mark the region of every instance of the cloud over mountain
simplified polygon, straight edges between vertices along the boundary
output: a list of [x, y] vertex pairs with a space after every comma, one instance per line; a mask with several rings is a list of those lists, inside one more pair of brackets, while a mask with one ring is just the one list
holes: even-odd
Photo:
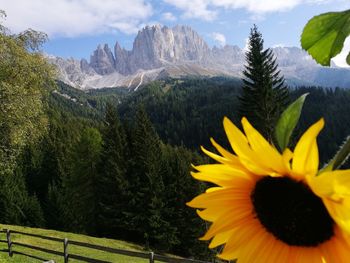
[[183, 0], [163, 0], [164, 2], [177, 8], [183, 11], [184, 17], [191, 18], [195, 18], [205, 20], [213, 20], [217, 18], [219, 13], [220, 9], [244, 9], [251, 13], [255, 15], [262, 15], [266, 13], [286, 11], [292, 9], [297, 6], [303, 4], [320, 4], [332, 2], [341, 2], [344, 0], [282, 0], [263, 0], [265, 1], [257, 0], [195, 0], [191, 1]]
[[226, 39], [225, 35], [222, 34], [217, 32], [213, 32], [212, 34], [212, 38], [221, 46], [225, 46], [226, 44]]
[[144, 0], [105, 0], [103, 1], [95, 0], [32, 0], [28, 1], [24, 0], [0, 0], [1, 9], [7, 13], [8, 17], [4, 24], [16, 32], [24, 30], [30, 27], [36, 30], [44, 31], [51, 37], [59, 36], [74, 37], [82, 35], [88, 35], [101, 33], [116, 30], [129, 34], [137, 32], [141, 25], [149, 19], [153, 12], [151, 4]]
[[[245, 51], [237, 46], [227, 45], [210, 48], [198, 33], [188, 26], [162, 27], [158, 25], [144, 27], [137, 35], [131, 50], [124, 49], [117, 41], [113, 48], [106, 45], [99, 45], [90, 57], [90, 62], [84, 59], [80, 61], [72, 59], [66, 60], [55, 57], [49, 57], [50, 61], [58, 66], [61, 80], [75, 87], [86, 89], [91, 88], [114, 87], [122, 86], [136, 89], [145, 83], [157, 79], [163, 79], [169, 77], [200, 76], [229, 76], [241, 78], [241, 74], [245, 60]], [[301, 85], [315, 85], [333, 87], [350, 87], [350, 70], [346, 69], [322, 67], [315, 62], [305, 51], [295, 47], [279, 47], [272, 48], [277, 60], [279, 68], [286, 78], [288, 84], [292, 86]]]

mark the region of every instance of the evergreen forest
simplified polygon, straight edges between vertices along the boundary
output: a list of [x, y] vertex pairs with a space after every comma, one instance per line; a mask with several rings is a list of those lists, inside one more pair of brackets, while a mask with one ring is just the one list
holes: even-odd
[[[192, 179], [189, 172], [192, 164], [209, 162], [199, 150], [201, 145], [213, 151], [209, 140], [212, 136], [225, 147], [229, 147], [222, 126], [223, 116], [227, 116], [239, 125], [238, 100], [241, 84], [239, 80], [226, 78], [206, 79], [170, 79], [151, 83], [136, 92], [116, 89], [97, 90], [85, 92], [78, 91], [62, 83], [57, 83], [56, 91], [49, 95], [47, 108], [48, 130], [37, 142], [28, 144], [19, 156], [13, 176], [9, 176], [1, 187], [1, 222], [6, 223], [42, 227], [134, 241], [156, 250], [175, 253], [186, 257], [209, 258], [211, 254], [204, 243], [197, 240], [204, 233], [207, 225], [200, 220], [193, 209], [187, 208], [185, 203], [204, 190], [204, 185]], [[350, 120], [347, 115], [350, 110], [350, 90], [312, 87], [300, 87], [290, 91], [290, 98], [294, 99], [305, 93], [309, 93], [295, 137], [294, 142], [309, 125], [324, 116], [326, 125], [318, 140], [321, 162], [326, 163], [350, 132]]]
[[[286, 88], [283, 77], [278, 76], [271, 52], [262, 50], [262, 43], [256, 47], [259, 54], [263, 54], [258, 61], [267, 65], [266, 72], [253, 72], [257, 62], [252, 54], [251, 65], [244, 74], [251, 81], [225, 77], [203, 78], [169, 78], [152, 82], [135, 91], [121, 88], [81, 91], [60, 82], [54, 82], [54, 70], [41, 55], [39, 48], [46, 39], [46, 35], [30, 30], [17, 35], [11, 34], [1, 25], [0, 30], [0, 100], [0, 223], [7, 224], [40, 227], [132, 241], [158, 252], [168, 252], [187, 257], [209, 259], [217, 253], [208, 249], [206, 243], [197, 240], [209, 228], [186, 203], [205, 190], [208, 186], [195, 180], [190, 176], [191, 165], [207, 164], [210, 160], [200, 152], [200, 145], [214, 152], [210, 142], [211, 136], [226, 148], [230, 149], [221, 123], [225, 115], [240, 127], [240, 117], [245, 116], [241, 105], [250, 109], [249, 113], [266, 136], [272, 137], [270, 123], [262, 121], [268, 119], [274, 124], [287, 101], [293, 101], [303, 94], [308, 93], [301, 118], [291, 143], [292, 147], [300, 136], [311, 124], [324, 117], [326, 125], [318, 139], [321, 166], [327, 163], [350, 133], [350, 89], [311, 87]], [[263, 95], [256, 96], [254, 101], [252, 94], [256, 94], [254, 74], [267, 75], [263, 92], [272, 107], [267, 107], [262, 118], [256, 111]], [[349, 167], [349, 161], [342, 166]]]

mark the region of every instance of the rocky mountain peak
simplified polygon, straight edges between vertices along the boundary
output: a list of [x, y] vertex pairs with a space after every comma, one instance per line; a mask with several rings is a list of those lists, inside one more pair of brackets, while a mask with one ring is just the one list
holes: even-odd
[[89, 66], [95, 70], [99, 75], [107, 75], [116, 72], [126, 75], [132, 74], [140, 70], [146, 70], [159, 68], [170, 63], [174, 63], [186, 61], [192, 62], [197, 61], [202, 61], [210, 50], [205, 41], [193, 30], [187, 26], [175, 26], [173, 29], [166, 26], [156, 25], [145, 27], [139, 31], [134, 41], [132, 50], [128, 51], [121, 47], [117, 41], [114, 47], [114, 55], [111, 51], [107, 44], [98, 46], [91, 56]]
[[128, 64], [129, 52], [120, 46], [120, 45], [117, 40], [114, 47], [115, 69], [115, 70], [120, 73], [124, 75], [128, 75], [130, 71], [129, 68]]
[[277, 59], [279, 66], [290, 66], [295, 65], [301, 63], [306, 67], [306, 66], [313, 67], [317, 67], [319, 66], [306, 51], [299, 49], [301, 48], [294, 47], [290, 47], [288, 48], [279, 46], [272, 48], [272, 49]]
[[[49, 58], [52, 63], [58, 65], [62, 80], [69, 84], [85, 88], [91, 88], [125, 86], [138, 88], [142, 84], [148, 81], [168, 76], [177, 77], [190, 75], [211, 76], [223, 75], [241, 78], [241, 74], [245, 60], [244, 50], [235, 45], [228, 45], [210, 48], [198, 33], [188, 26], [178, 25], [172, 28], [159, 25], [145, 27], [139, 31], [134, 41], [132, 50], [126, 50], [116, 41], [113, 52], [107, 44], [99, 45], [90, 58], [90, 63], [86, 59], [81, 61], [69, 59]], [[350, 71], [346, 69], [330, 68], [324, 68], [320, 66], [311, 58], [307, 52], [295, 47], [276, 47], [272, 49], [277, 59], [279, 68], [291, 85], [337, 85], [341, 87], [350, 86]]]
[[99, 45], [97, 48], [93, 53], [90, 58], [90, 62], [89, 66], [95, 70], [97, 74], [104, 75], [111, 74], [111, 73], [115, 72], [115, 60], [113, 54], [110, 49], [107, 43], [103, 45], [105, 46]]

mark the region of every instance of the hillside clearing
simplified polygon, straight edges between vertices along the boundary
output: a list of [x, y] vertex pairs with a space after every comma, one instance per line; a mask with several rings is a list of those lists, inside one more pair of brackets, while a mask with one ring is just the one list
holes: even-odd
[[[67, 238], [71, 240], [83, 242], [91, 244], [104, 246], [132, 251], [146, 252], [141, 246], [123, 241], [104, 238], [97, 238], [84, 235], [70, 233], [51, 230], [0, 224], [0, 229], [8, 229], [28, 233], [59, 238]], [[97, 250], [69, 245], [69, 253], [75, 254], [102, 260], [113, 262], [128, 263], [132, 262], [139, 263], [150, 262], [146, 259], [137, 258], [121, 255], [117, 255]], [[63, 250], [63, 243], [56, 242], [32, 237], [15, 234], [11, 234], [12, 241], [36, 246], [62, 252]], [[3, 250], [7, 250], [7, 243], [0, 243], [0, 263], [36, 263], [41, 262], [37, 259], [33, 259], [29, 257], [16, 254], [14, 254], [12, 258]], [[32, 255], [49, 260], [49, 259], [53, 259], [56, 263], [63, 262], [63, 257], [58, 256], [34, 250], [13, 245], [13, 250], [16, 251]], [[0, 240], [6, 240], [6, 233], [0, 233]], [[70, 259], [69, 262], [79, 262], [81, 261]]]

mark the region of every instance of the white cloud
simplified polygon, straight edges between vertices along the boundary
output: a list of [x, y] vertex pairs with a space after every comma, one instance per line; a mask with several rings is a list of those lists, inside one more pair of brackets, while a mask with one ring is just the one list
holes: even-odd
[[166, 21], [175, 21], [178, 19], [170, 12], [166, 12], [162, 14], [162, 19]]
[[[291, 9], [304, 2], [301, 0], [263, 0], [265, 1], [257, 0], [212, 0], [211, 3], [213, 6], [223, 7], [227, 9], [237, 9], [242, 8], [252, 13], [265, 13], [270, 12], [283, 11]], [[313, 1], [320, 1], [318, 0], [310, 0]]]
[[225, 46], [226, 44], [226, 38], [223, 34], [216, 32], [215, 32], [211, 34], [212, 38], [221, 46]]
[[272, 45], [272, 48], [276, 48], [281, 47], [282, 48], [287, 46], [283, 43], [280, 43]]
[[128, 34], [137, 32], [140, 24], [148, 19], [152, 14], [152, 6], [143, 0], [106, 0], [102, 1], [98, 0], [13, 0], [0, 0], [1, 9], [7, 13], [7, 18], [4, 24], [12, 30], [16, 32], [31, 28], [45, 32], [51, 36], [64, 36], [73, 37], [81, 35], [97, 34], [113, 30], [118, 30]]
[[342, 51], [335, 57], [332, 60], [337, 66], [342, 67], [350, 67], [346, 62], [346, 58], [350, 51], [350, 37], [347, 37], [344, 43], [344, 45]]
[[211, 0], [163, 0], [164, 2], [176, 7], [181, 10], [184, 11], [183, 16], [185, 18], [197, 18], [205, 20], [210, 21], [215, 19], [217, 15], [217, 11], [208, 10], [208, 5], [210, 1]]
[[264, 13], [252, 13], [249, 18], [250, 18], [250, 21], [252, 21], [256, 23], [259, 22], [264, 21], [266, 17]]
[[205, 20], [212, 20], [217, 17], [219, 8], [230, 9], [244, 9], [251, 13], [260, 17], [264, 14], [272, 12], [277, 12], [289, 10], [301, 4], [321, 4], [328, 3], [331, 1], [336, 2], [340, 0], [300, 0], [191, 0], [193, 1], [185, 0], [162, 0], [171, 5], [176, 7], [184, 12], [184, 16], [188, 18], [199, 18]]
[[246, 52], [249, 50], [250, 46], [249, 38], [245, 38], [245, 42], [244, 40], [245, 44], [243, 48], [243, 51]]

